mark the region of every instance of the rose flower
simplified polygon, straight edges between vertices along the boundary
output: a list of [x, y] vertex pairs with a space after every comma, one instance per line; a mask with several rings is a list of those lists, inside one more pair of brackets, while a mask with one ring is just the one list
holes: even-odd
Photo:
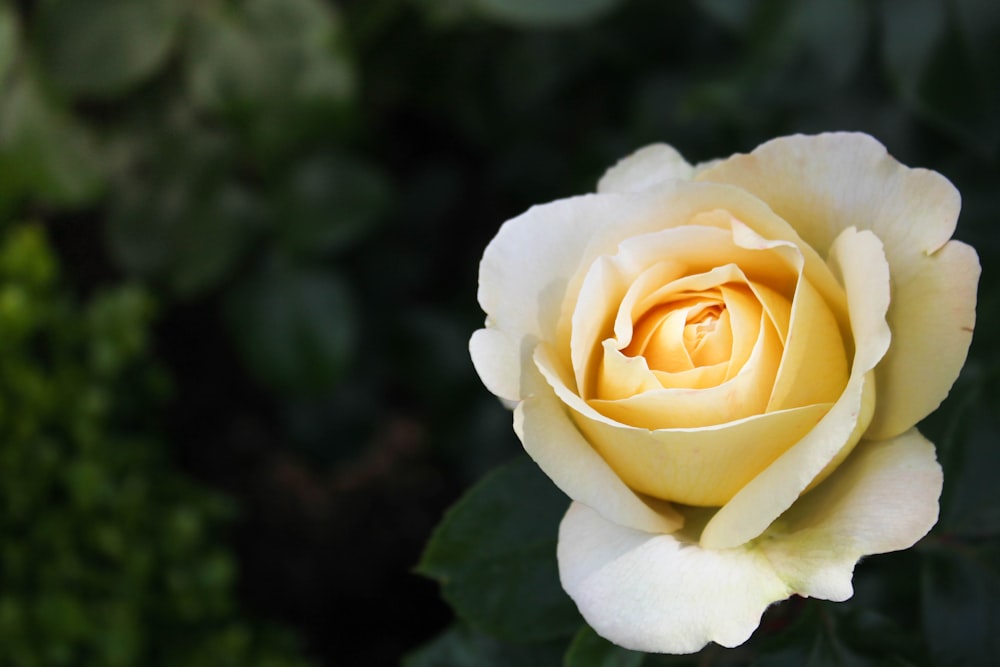
[[561, 524], [557, 552], [562, 585], [595, 631], [623, 647], [649, 652], [689, 653], [712, 641], [732, 647], [749, 639], [767, 605], [795, 594], [840, 601], [851, 597], [853, 568], [861, 556], [909, 548], [936, 523], [942, 475], [933, 446], [914, 427], [945, 398], [965, 359], [973, 330], [979, 265], [975, 250], [953, 239], [961, 198], [949, 181], [933, 171], [905, 168], [867, 134], [780, 137], [748, 153], [693, 167], [667, 145], [647, 146], [608, 170], [595, 193], [537, 206], [504, 224], [486, 250], [480, 268], [479, 301], [488, 318], [469, 344], [476, 370], [490, 391], [514, 406], [514, 427], [526, 451], [573, 501]]

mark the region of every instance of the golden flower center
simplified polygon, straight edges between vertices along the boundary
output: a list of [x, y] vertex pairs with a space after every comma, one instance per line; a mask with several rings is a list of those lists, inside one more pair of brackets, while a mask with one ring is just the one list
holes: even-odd
[[635, 324], [632, 341], [622, 352], [627, 356], [644, 356], [651, 371], [678, 372], [725, 362], [731, 354], [732, 339], [728, 311], [717, 289], [697, 297], [655, 307], [640, 317]]

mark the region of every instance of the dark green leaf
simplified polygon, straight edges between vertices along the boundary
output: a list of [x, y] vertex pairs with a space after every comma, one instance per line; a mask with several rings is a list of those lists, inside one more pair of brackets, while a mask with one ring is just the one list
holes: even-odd
[[585, 625], [575, 635], [564, 658], [563, 667], [638, 667], [642, 664], [645, 657], [643, 653], [625, 649], [615, 645], [596, 634], [590, 627]]
[[166, 180], [151, 184], [118, 189], [118, 197], [108, 221], [108, 240], [116, 260], [131, 273], [164, 281], [176, 293], [183, 296], [192, 296], [212, 287], [230, 272], [242, 255], [258, 224], [258, 211], [252, 194], [239, 185], [221, 183], [213, 188], [208, 183], [197, 183], [190, 176], [178, 174], [179, 180]]
[[594, 20], [620, 6], [624, 0], [471, 0], [474, 7], [487, 17], [520, 26], [541, 26], [548, 27], [574, 25]]
[[925, 632], [932, 656], [931, 664], [942, 667], [991, 664], [1000, 653], [1000, 578], [995, 567], [988, 566], [983, 554], [964, 547], [945, 543], [927, 552], [924, 568], [922, 611]]
[[208, 10], [198, 13], [190, 33], [190, 42], [185, 54], [185, 66], [191, 98], [198, 107], [230, 118], [247, 133], [254, 145], [266, 151], [291, 142], [309, 130], [329, 127], [334, 113], [354, 98], [355, 86], [353, 66], [347, 56], [339, 21], [333, 7], [317, 0], [248, 0], [234, 5], [229, 11]]
[[77, 206], [89, 203], [100, 193], [104, 185], [103, 166], [99, 160], [97, 148], [90, 134], [63, 109], [43, 93], [36, 82], [23, 73], [14, 74], [14, 81], [0, 93], [0, 200], [28, 195], [46, 202], [67, 206]]
[[172, 48], [184, 4], [175, 0], [149, 0], [142, 2], [131, 0], [49, 0], [40, 4], [37, 18], [38, 36], [36, 42], [46, 71], [56, 83], [71, 93], [106, 97], [119, 94], [155, 73], [165, 62]]
[[418, 567], [418, 571], [441, 582], [443, 595], [463, 618], [475, 627], [498, 637], [519, 641], [532, 641], [570, 635], [578, 628], [580, 619], [575, 607], [560, 587], [555, 554], [558, 526], [568, 504], [566, 499], [530, 459], [520, 458], [488, 475], [451, 508], [434, 533]]
[[2, 91], [4, 83], [15, 61], [20, 45], [18, 33], [19, 28], [17, 17], [13, 10], [5, 4], [0, 4], [0, 91]]
[[562, 642], [548, 642], [536, 644], [520, 645], [505, 643], [461, 625], [454, 625], [429, 643], [406, 656], [402, 663], [402, 667], [539, 667], [559, 664], [559, 660], [564, 648]]
[[389, 205], [389, 188], [380, 171], [362, 161], [341, 157], [324, 155], [305, 160], [290, 171], [279, 199], [281, 208], [276, 221], [279, 235], [291, 250], [302, 253], [320, 253], [346, 248], [370, 232]]
[[323, 392], [330, 389], [341, 376], [353, 354], [356, 336], [354, 308], [349, 288], [336, 274], [317, 269], [292, 266], [276, 259], [232, 291], [226, 305], [230, 334], [250, 370], [262, 383], [279, 390], [295, 393]]

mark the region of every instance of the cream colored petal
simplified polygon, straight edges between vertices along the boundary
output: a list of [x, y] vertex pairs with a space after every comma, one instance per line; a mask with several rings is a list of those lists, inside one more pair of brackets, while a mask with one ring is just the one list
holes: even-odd
[[472, 361], [477, 373], [488, 390], [498, 397], [507, 401], [517, 401], [521, 395], [519, 369], [519, 365], [510, 363], [511, 359], [519, 356], [515, 343], [504, 333], [495, 329], [486, 328], [474, 331], [469, 343], [469, 349]]
[[922, 259], [926, 267], [905, 283], [894, 281], [893, 296], [887, 319], [893, 332], [893, 342], [885, 358], [876, 370], [878, 389], [876, 414], [865, 437], [881, 439], [894, 436], [904, 431], [938, 407], [947, 394], [965, 361], [975, 325], [976, 292], [980, 269], [977, 253], [964, 243], [951, 241], [933, 254]]
[[657, 390], [663, 388], [658, 379], [650, 370], [644, 357], [630, 357], [623, 354], [618, 350], [615, 342], [609, 339], [603, 342], [604, 353], [597, 385], [597, 396], [613, 396], [619, 398], [626, 398], [642, 392]]
[[874, 404], [872, 371], [885, 354], [890, 342], [890, 333], [884, 319], [889, 302], [889, 279], [888, 268], [879, 240], [871, 233], [848, 229], [841, 234], [831, 251], [831, 261], [841, 274], [850, 310], [851, 326], [856, 347], [850, 379], [842, 395], [820, 423], [807, 435], [737, 493], [707, 524], [701, 536], [701, 545], [714, 549], [736, 547], [760, 535], [770, 523], [791, 506], [799, 496], [831, 462], [855, 444], [868, 424]]
[[852, 593], [851, 577], [857, 560], [863, 556], [908, 548], [927, 533], [938, 519], [938, 500], [942, 487], [942, 471], [935, 457], [934, 446], [914, 428], [887, 441], [863, 441], [841, 467], [821, 485], [803, 497], [770, 528], [756, 545], [782, 578], [799, 594], [838, 601], [849, 598]]
[[628, 192], [645, 190], [657, 185], [668, 179], [677, 179], [690, 180], [694, 170], [675, 149], [665, 144], [653, 144], [640, 149], [621, 160], [608, 170], [600, 180], [597, 189], [599, 193], [612, 192]]
[[527, 369], [531, 384], [531, 392], [516, 408], [514, 414], [514, 428], [527, 453], [564, 493], [573, 498], [599, 509], [611, 521], [649, 532], [670, 533], [683, 526], [683, 518], [668, 503], [642, 498], [628, 488], [581, 434], [567, 414], [566, 407], [534, 369]]
[[[947, 179], [934, 171], [907, 168], [890, 156], [879, 142], [865, 134], [832, 134], [786, 137], [767, 142], [748, 155], [736, 155], [698, 174], [697, 179], [740, 186], [764, 201], [780, 216], [786, 219], [808, 243], [825, 255], [840, 232], [849, 226], [872, 230], [883, 242], [893, 281], [892, 303], [887, 319], [894, 335], [893, 346], [878, 373], [878, 420], [871, 434], [886, 438], [904, 431], [935, 409], [947, 394], [964, 363], [974, 319], [975, 285], [978, 278], [978, 262], [973, 250], [953, 248], [944, 252], [946, 259], [936, 259], [955, 230], [961, 195]], [[935, 293], [939, 298], [926, 299], [927, 292]], [[933, 350], [933, 363], [924, 355]]]
[[777, 576], [762, 554], [741, 550], [710, 551], [681, 541], [671, 535], [652, 535], [610, 522], [582, 503], [572, 503], [560, 526], [557, 554], [561, 583], [584, 617], [597, 633], [623, 647], [639, 651], [681, 654], [695, 652], [711, 641], [731, 648], [746, 641], [759, 624], [762, 613], [770, 603], [788, 597], [793, 591]]
[[[630, 486], [648, 495], [691, 505], [718, 506], [725, 502], [786, 450], [815, 428], [831, 406], [819, 405], [761, 415], [709, 428], [650, 430], [622, 424], [600, 414], [567, 387], [568, 370], [560, 367], [558, 360], [545, 346], [539, 346], [535, 354], [535, 364], [560, 401], [572, 411], [572, 419], [584, 438]], [[602, 506], [587, 502], [605, 516], [609, 516]], [[639, 525], [626, 524], [641, 530]]]

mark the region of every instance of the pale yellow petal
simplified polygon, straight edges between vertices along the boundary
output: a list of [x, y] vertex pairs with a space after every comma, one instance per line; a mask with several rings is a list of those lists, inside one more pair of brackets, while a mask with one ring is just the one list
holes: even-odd
[[811, 485], [820, 473], [829, 470], [828, 465], [856, 443], [867, 426], [874, 406], [874, 368], [883, 357], [890, 343], [890, 331], [884, 320], [889, 301], [889, 279], [888, 268], [879, 240], [871, 233], [848, 229], [841, 234], [831, 251], [831, 261], [841, 274], [850, 310], [851, 328], [856, 347], [849, 381], [842, 395], [819, 424], [800, 441], [784, 453], [770, 466], [739, 491], [707, 524], [701, 538], [702, 546], [715, 549], [736, 547], [760, 535], [770, 523], [791, 506], [803, 491]]
[[[568, 415], [567, 407], [534, 368], [527, 369], [525, 377], [530, 386], [530, 394], [516, 407], [514, 415], [514, 428], [527, 453], [564, 493], [595, 508], [609, 520], [640, 530], [663, 533], [673, 532], [683, 525], [683, 518], [668, 503], [639, 496], [622, 481], [580, 432]], [[558, 383], [564, 395], [573, 395], [566, 388], [561, 378], [553, 376], [552, 381]]]
[[[600, 413], [567, 388], [565, 377], [568, 373], [544, 345], [534, 353], [537, 367], [559, 399], [570, 409], [575, 424], [595, 450], [600, 452], [623, 478], [651, 496], [691, 505], [716, 506], [722, 504], [785, 451], [813, 429], [829, 409], [830, 405], [819, 405], [761, 415], [707, 428], [650, 430], [617, 422]], [[588, 503], [606, 515], [600, 506]]]
[[824, 256], [842, 229], [852, 226], [873, 231], [883, 242], [893, 282], [892, 302], [887, 319], [895, 337], [885, 362], [878, 370], [878, 411], [871, 435], [887, 438], [904, 431], [935, 409], [947, 394], [962, 367], [971, 337], [979, 266], [974, 251], [968, 248], [942, 248], [954, 233], [961, 202], [959, 193], [947, 179], [934, 171], [907, 168], [890, 156], [879, 142], [864, 134], [833, 133], [816, 136], [783, 137], [764, 144], [747, 155], [736, 155], [698, 173], [697, 179], [737, 185], [763, 200]]
[[835, 317], [808, 280], [803, 279], [799, 282], [791, 310], [789, 335], [784, 349], [784, 353], [768, 404], [768, 410], [781, 409], [816, 403], [834, 402], [845, 388], [848, 378], [848, 351], [842, 338]]
[[[647, 389], [641, 393], [634, 391], [630, 394], [620, 391], [617, 395], [600, 393], [600, 398], [588, 400], [589, 404], [599, 412], [618, 422], [647, 429], [692, 428], [717, 425], [764, 413], [781, 358], [781, 346], [774, 328], [761, 313], [758, 318], [764, 320], [759, 328], [760, 333], [750, 358], [740, 372], [731, 379], [716, 386], [693, 389]], [[616, 386], [615, 389], [625, 389], [629, 387]]]

